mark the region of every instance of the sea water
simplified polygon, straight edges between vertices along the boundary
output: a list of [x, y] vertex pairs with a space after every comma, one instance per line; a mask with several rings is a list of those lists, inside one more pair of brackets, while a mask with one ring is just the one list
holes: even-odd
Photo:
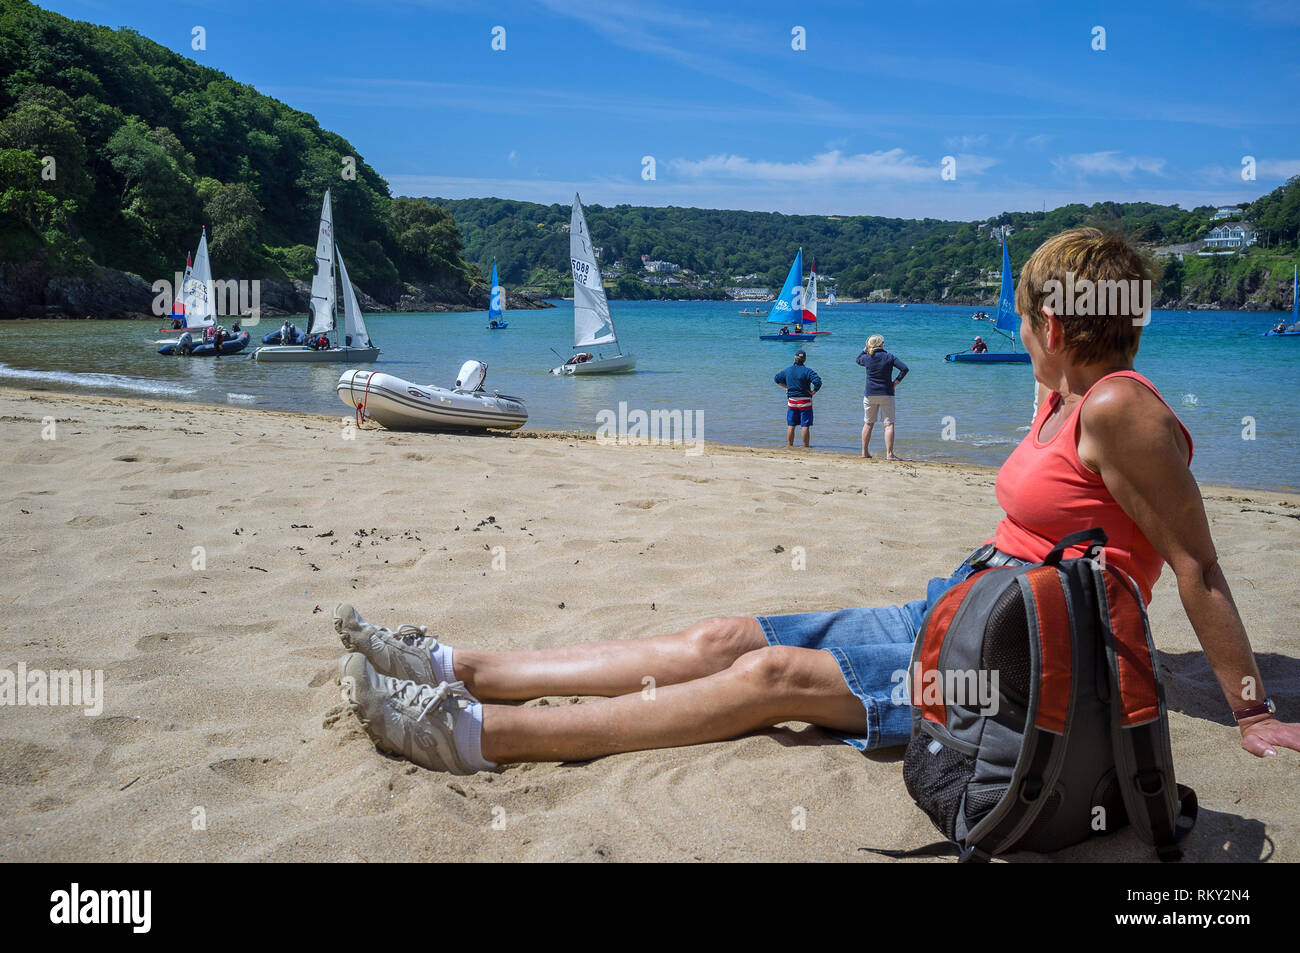
[[[776, 327], [737, 313], [748, 305], [736, 302], [611, 302], [623, 349], [637, 355], [637, 372], [607, 376], [555, 377], [548, 370], [572, 353], [572, 302], [557, 301], [554, 309], [507, 312], [508, 330], [488, 331], [486, 313], [372, 314], [365, 319], [381, 355], [370, 368], [415, 382], [451, 387], [461, 363], [470, 358], [488, 363], [487, 389], [521, 397], [530, 411], [528, 427], [592, 432], [625, 401], [628, 410], [668, 410], [695, 414], [706, 441], [760, 447], [785, 444], [785, 395], [773, 378], [802, 346], [824, 385], [815, 402], [814, 451], [858, 455], [865, 371], [854, 363], [868, 336], [878, 333], [911, 371], [898, 390], [896, 452], [904, 458], [999, 465], [1028, 431], [1035, 392], [1030, 365], [947, 364], [943, 355], [967, 348], [978, 333], [997, 351], [1006, 345], [987, 323], [971, 321], [975, 307], [845, 303], [821, 308], [821, 328], [831, 336], [803, 344], [759, 341], [759, 335]], [[1276, 489], [1300, 490], [1300, 423], [1294, 402], [1300, 379], [1300, 339], [1262, 337], [1279, 317], [1264, 313], [1154, 311], [1144, 334], [1136, 368], [1152, 380], [1192, 433], [1196, 448], [1193, 470], [1201, 482]], [[218, 359], [166, 357], [156, 354], [159, 320], [110, 322], [46, 320], [0, 322], [0, 386], [127, 396], [166, 402], [197, 402], [351, 416], [334, 391], [344, 364], [259, 364], [250, 357], [260, 337], [283, 322], [272, 318], [250, 328], [254, 341], [243, 353]], [[883, 456], [883, 429], [877, 426], [871, 452]]]

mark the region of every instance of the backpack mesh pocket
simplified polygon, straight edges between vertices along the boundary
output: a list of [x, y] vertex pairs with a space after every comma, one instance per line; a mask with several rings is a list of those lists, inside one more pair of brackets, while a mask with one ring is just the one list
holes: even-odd
[[1009, 585], [997, 600], [986, 622], [981, 661], [982, 667], [999, 673], [1000, 691], [1017, 706], [1026, 706], [1030, 697], [1031, 664], [1027, 610], [1019, 586]]
[[1008, 789], [1006, 784], [991, 786], [973, 786], [967, 791], [964, 811], [968, 829], [972, 828], [990, 812], [1004, 797]]
[[916, 731], [909, 742], [904, 763], [904, 781], [908, 792], [946, 838], [956, 840], [956, 823], [966, 789], [974, 772], [975, 758], [943, 744], [924, 732]]

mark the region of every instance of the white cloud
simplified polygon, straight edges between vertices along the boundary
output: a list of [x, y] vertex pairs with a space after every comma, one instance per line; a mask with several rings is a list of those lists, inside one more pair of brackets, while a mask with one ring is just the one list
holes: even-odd
[[[815, 155], [805, 161], [787, 162], [752, 159], [738, 155], [720, 154], [697, 160], [674, 158], [668, 164], [672, 171], [683, 177], [697, 179], [725, 179], [775, 183], [808, 182], [915, 182], [938, 181], [940, 170], [938, 163], [907, 154], [900, 148], [866, 154], [847, 155], [836, 149]], [[982, 172], [998, 160], [960, 153], [957, 157], [957, 175]]]
[[1089, 153], [1081, 153], [1058, 157], [1052, 160], [1053, 165], [1059, 172], [1074, 173], [1080, 176], [1107, 175], [1115, 175], [1127, 179], [1132, 177], [1133, 173], [1138, 171], [1157, 175], [1161, 175], [1167, 160], [1157, 157], [1124, 155], [1114, 150]]
[[[1257, 175], [1265, 177], [1274, 177], [1286, 179], [1300, 174], [1300, 159], [1257, 159]], [[1237, 174], [1241, 174], [1238, 169]]]
[[518, 165], [518, 156], [517, 151], [512, 150], [507, 157], [507, 161], [512, 167]]

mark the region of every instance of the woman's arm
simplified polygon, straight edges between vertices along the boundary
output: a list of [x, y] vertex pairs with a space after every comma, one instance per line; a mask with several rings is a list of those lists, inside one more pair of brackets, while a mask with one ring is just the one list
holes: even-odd
[[[1214, 672], [1231, 711], [1261, 704], [1266, 696], [1246, 632], [1217, 559], [1199, 489], [1187, 463], [1188, 447], [1173, 413], [1144, 385], [1122, 378], [1098, 384], [1081, 412], [1079, 455], [1082, 462], [1099, 473], [1110, 493], [1174, 571], [1182, 604]], [[1275, 755], [1277, 746], [1300, 750], [1300, 724], [1283, 723], [1267, 714], [1241, 722], [1242, 747], [1259, 757]]]

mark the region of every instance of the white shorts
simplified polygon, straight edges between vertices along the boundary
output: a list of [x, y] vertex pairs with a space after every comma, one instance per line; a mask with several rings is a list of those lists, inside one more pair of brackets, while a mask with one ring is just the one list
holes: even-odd
[[864, 413], [864, 422], [874, 424], [877, 420], [878, 415], [883, 419], [883, 423], [887, 425], [893, 425], [895, 417], [895, 398], [891, 396], [865, 396], [863, 401]]

